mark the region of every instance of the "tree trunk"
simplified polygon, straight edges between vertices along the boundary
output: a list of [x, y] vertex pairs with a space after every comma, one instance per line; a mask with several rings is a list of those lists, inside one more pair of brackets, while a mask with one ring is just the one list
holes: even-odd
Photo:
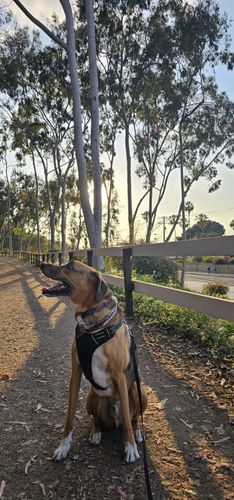
[[66, 187], [66, 179], [65, 175], [62, 179], [61, 186], [61, 248], [62, 252], [65, 252], [67, 248], [66, 241], [66, 205], [65, 201]]
[[56, 242], [55, 237], [55, 213], [54, 211], [50, 213], [50, 251], [53, 252], [55, 251]]
[[146, 243], [150, 243], [152, 230], [153, 228], [153, 216], [152, 212], [153, 204], [153, 187], [154, 186], [150, 185], [149, 198], [149, 203], [148, 220], [146, 238]]
[[11, 256], [13, 252], [13, 243], [11, 225], [10, 215], [11, 205], [11, 197], [10, 184], [8, 174], [8, 168], [6, 154], [5, 155], [5, 167], [7, 186], [7, 221], [8, 233], [8, 237], [9, 251]]
[[[179, 130], [180, 152], [180, 169], [181, 191], [181, 201], [182, 223], [182, 239], [186, 241], [186, 227], [185, 206], [185, 201], [184, 180], [184, 157], [183, 146], [182, 125], [182, 121], [180, 124]], [[184, 256], [182, 260], [181, 277], [181, 287], [184, 287], [185, 277], [185, 259]]]
[[98, 75], [96, 57], [95, 21], [93, 7], [93, 0], [86, 0], [87, 29], [88, 43], [89, 65], [90, 90], [91, 96], [91, 141], [92, 163], [94, 187], [94, 217], [96, 233], [96, 240], [98, 245], [102, 246], [102, 203], [101, 190], [102, 184], [100, 162], [100, 156], [99, 147], [100, 143], [99, 130], [99, 94]]
[[81, 203], [87, 229], [89, 239], [91, 247], [97, 247], [99, 242], [97, 237], [93, 214], [91, 208], [89, 198], [87, 172], [84, 151], [82, 129], [81, 104], [80, 87], [77, 71], [76, 49], [74, 28], [73, 21], [73, 17], [70, 2], [67, 0], [60, 0], [66, 17], [67, 37], [67, 50], [70, 76], [71, 80], [71, 88], [73, 103], [74, 133], [75, 145], [75, 149], [77, 161], [79, 178], [79, 186]]
[[36, 193], [36, 218], [37, 236], [37, 249], [39, 254], [41, 254], [41, 250], [40, 233], [39, 213], [39, 189], [37, 172], [36, 168], [35, 157], [33, 153], [32, 152], [32, 157], [34, 172], [35, 177]]
[[127, 188], [128, 210], [128, 215], [129, 235], [129, 244], [134, 244], [134, 222], [133, 218], [132, 199], [132, 181], [131, 162], [130, 145], [129, 122], [126, 120], [124, 121], [125, 125], [125, 150], [126, 154], [127, 172]]

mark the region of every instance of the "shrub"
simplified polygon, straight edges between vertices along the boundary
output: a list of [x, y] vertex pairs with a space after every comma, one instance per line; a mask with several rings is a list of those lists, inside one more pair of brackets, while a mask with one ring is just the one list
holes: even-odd
[[138, 275], [152, 275], [152, 281], [156, 283], [162, 283], [167, 284], [171, 282], [177, 283], [178, 279], [178, 266], [176, 262], [165, 258], [157, 257], [134, 257], [133, 260], [133, 268]]
[[[209, 348], [214, 360], [218, 362], [225, 360], [229, 362], [234, 368], [234, 324], [223, 320], [219, 320], [202, 313], [186, 308], [166, 303], [160, 300], [134, 293], [134, 316], [138, 321], [155, 327], [155, 335], [158, 330], [162, 330], [168, 334], [182, 335], [184, 338], [188, 338], [195, 343]], [[117, 295], [122, 308], [124, 309], [124, 292], [114, 287], [112, 287]]]
[[199, 256], [196, 256], [192, 257], [192, 262], [202, 263], [201, 262], [203, 261], [203, 257]]
[[105, 268], [106, 272], [110, 273], [117, 270], [119, 275], [119, 272], [123, 273], [123, 259], [122, 257], [112, 256], [109, 256], [105, 257]]
[[208, 256], [204, 256], [202, 260], [204, 261], [202, 262], [209, 263], [213, 263], [213, 259], [214, 261], [213, 257]]
[[224, 259], [222, 258], [217, 258], [215, 261], [216, 264], [225, 264], [226, 263]]
[[229, 287], [220, 282], [210, 282], [206, 284], [205, 284], [202, 289], [202, 293], [203, 293], [210, 296], [224, 296], [226, 297], [229, 290]]

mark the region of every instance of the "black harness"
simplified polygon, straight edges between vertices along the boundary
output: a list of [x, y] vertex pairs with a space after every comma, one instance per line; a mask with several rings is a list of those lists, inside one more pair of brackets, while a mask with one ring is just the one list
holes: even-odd
[[96, 389], [100, 390], [104, 390], [108, 389], [100, 386], [94, 381], [92, 371], [92, 357], [96, 349], [109, 340], [115, 335], [116, 331], [120, 328], [123, 323], [122, 319], [115, 325], [107, 327], [102, 330], [95, 333], [87, 333], [89, 332], [80, 333], [79, 323], [76, 328], [76, 344], [80, 363], [83, 370], [85, 376]]

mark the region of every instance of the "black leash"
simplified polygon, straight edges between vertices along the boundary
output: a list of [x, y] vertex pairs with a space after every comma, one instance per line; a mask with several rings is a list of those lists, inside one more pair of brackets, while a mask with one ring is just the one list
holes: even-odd
[[143, 451], [144, 469], [146, 486], [148, 498], [148, 500], [154, 500], [153, 497], [152, 493], [148, 467], [147, 454], [144, 434], [143, 411], [142, 399], [141, 395], [140, 382], [138, 370], [137, 366], [136, 355], [135, 356], [136, 350], [136, 343], [134, 335], [133, 336], [131, 332], [130, 334], [131, 338], [131, 352], [133, 364], [134, 371], [138, 394], [140, 408], [141, 416], [142, 437], [143, 439], [142, 443], [143, 447]]

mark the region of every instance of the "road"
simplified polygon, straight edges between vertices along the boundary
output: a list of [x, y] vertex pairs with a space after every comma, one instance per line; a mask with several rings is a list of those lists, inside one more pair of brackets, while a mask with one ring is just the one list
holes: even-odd
[[225, 274], [211, 274], [199, 272], [186, 272], [185, 279], [185, 286], [199, 292], [201, 292], [204, 284], [206, 284], [209, 282], [220, 282], [224, 284], [229, 286], [228, 297], [234, 301], [234, 274], [223, 275]]

